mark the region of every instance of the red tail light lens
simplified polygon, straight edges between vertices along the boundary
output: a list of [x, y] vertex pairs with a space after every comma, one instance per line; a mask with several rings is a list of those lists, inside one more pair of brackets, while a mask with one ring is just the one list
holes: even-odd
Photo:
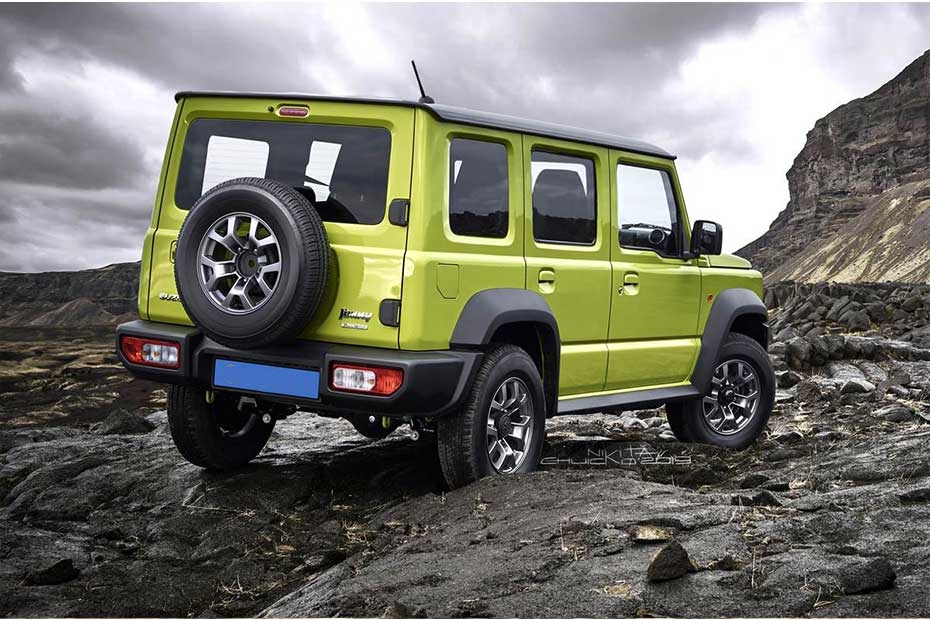
[[283, 117], [305, 117], [309, 115], [309, 109], [304, 106], [282, 106], [278, 108], [278, 114]]
[[403, 371], [399, 369], [353, 365], [338, 363], [334, 363], [331, 368], [330, 379], [330, 386], [334, 391], [357, 392], [386, 396], [394, 393], [403, 385]]
[[175, 369], [180, 368], [180, 345], [176, 343], [155, 340], [130, 336], [122, 336], [120, 340], [120, 349], [125, 358], [132, 363], [147, 366]]

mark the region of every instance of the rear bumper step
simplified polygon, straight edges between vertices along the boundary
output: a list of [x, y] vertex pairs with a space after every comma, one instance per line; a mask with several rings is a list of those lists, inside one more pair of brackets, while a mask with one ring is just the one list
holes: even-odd
[[[194, 384], [209, 389], [230, 389], [217, 384], [215, 374], [216, 359], [292, 369], [294, 378], [312, 374], [300, 371], [318, 372], [318, 397], [310, 398], [293, 389], [291, 394], [273, 394], [254, 390], [262, 383], [252, 383], [253, 389], [233, 389], [266, 400], [295, 404], [303, 408], [352, 413], [378, 413], [392, 415], [438, 416], [453, 410], [461, 401], [471, 383], [482, 355], [479, 351], [434, 351], [416, 352], [345, 345], [299, 340], [284, 345], [254, 350], [233, 349], [212, 341], [195, 328], [147, 321], [138, 320], [117, 326], [116, 349], [120, 360], [129, 371], [141, 378], [169, 384]], [[334, 362], [399, 369], [403, 371], [403, 385], [391, 396], [331, 391], [329, 373]], [[121, 353], [120, 338], [125, 335], [177, 343], [180, 348], [180, 365], [178, 369], [156, 368], [132, 363]], [[229, 384], [222, 375], [219, 382]]]

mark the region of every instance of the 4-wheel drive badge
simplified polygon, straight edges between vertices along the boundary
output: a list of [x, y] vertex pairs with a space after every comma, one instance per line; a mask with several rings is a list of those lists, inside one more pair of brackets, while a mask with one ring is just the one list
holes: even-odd
[[[340, 308], [339, 318], [341, 322], [340, 327], [345, 329], [368, 330], [367, 324], [371, 319], [373, 314], [369, 312], [365, 312], [354, 310], [347, 308]], [[357, 322], [358, 321], [363, 321], [363, 323]]]
[[158, 296], [159, 299], [165, 301], [180, 302], [180, 298], [178, 294], [162, 292]]

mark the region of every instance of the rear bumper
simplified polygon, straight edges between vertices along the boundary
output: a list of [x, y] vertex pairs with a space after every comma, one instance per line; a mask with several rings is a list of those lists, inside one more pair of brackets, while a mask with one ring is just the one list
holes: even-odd
[[[416, 352], [344, 345], [302, 340], [265, 349], [245, 350], [228, 348], [206, 337], [195, 328], [138, 320], [118, 326], [116, 333], [116, 348], [120, 361], [134, 376], [163, 383], [197, 385], [210, 389], [214, 387], [214, 362], [217, 358], [319, 371], [319, 399], [310, 399], [241, 391], [263, 399], [299, 405], [303, 408], [345, 413], [379, 413], [387, 415], [439, 416], [459, 406], [471, 383], [482, 355], [479, 351], [434, 351]], [[403, 370], [404, 378], [401, 388], [390, 396], [337, 392], [330, 389], [329, 372], [333, 362], [396, 368]], [[124, 335], [141, 337], [179, 343], [181, 367], [174, 370], [137, 365], [127, 360], [120, 350], [120, 338]]]

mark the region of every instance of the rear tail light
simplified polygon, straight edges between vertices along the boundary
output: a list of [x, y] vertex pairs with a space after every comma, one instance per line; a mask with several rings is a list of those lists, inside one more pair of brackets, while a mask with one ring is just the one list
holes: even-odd
[[331, 368], [330, 388], [336, 391], [358, 392], [385, 396], [395, 393], [403, 383], [403, 371], [399, 369], [362, 366], [334, 363]]
[[120, 342], [120, 349], [125, 358], [132, 363], [142, 365], [165, 368], [176, 369], [180, 368], [180, 345], [176, 343], [161, 341], [129, 336], [122, 336]]

